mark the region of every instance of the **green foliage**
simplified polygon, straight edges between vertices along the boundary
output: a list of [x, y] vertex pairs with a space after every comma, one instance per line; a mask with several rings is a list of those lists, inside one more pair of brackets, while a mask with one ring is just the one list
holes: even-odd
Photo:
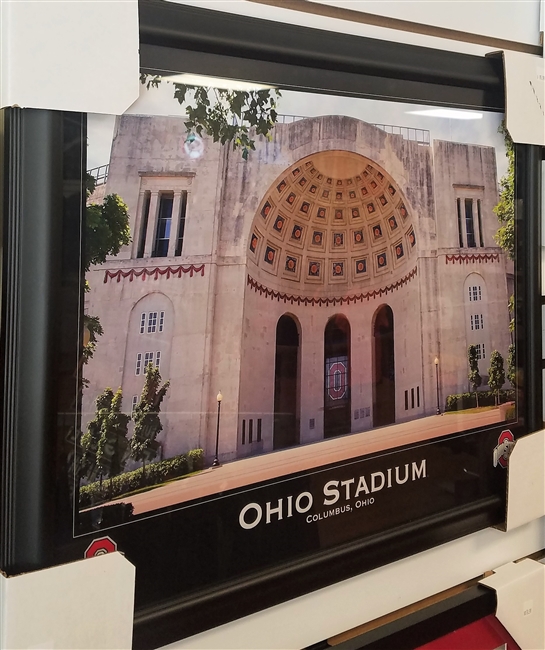
[[[233, 150], [241, 149], [243, 159], [247, 159], [250, 151], [255, 149], [255, 142], [251, 128], [255, 129], [255, 134], [264, 136], [271, 141], [271, 132], [277, 120], [277, 102], [280, 92], [275, 89], [268, 89], [244, 91], [231, 90], [174, 83], [174, 97], [181, 105], [185, 105], [185, 111], [188, 118], [185, 123], [189, 141], [196, 134], [200, 136], [205, 133], [221, 144], [232, 143]], [[162, 77], [143, 74], [140, 81], [149, 89], [158, 87]]]
[[508, 350], [507, 361], [507, 378], [513, 388], [516, 388], [516, 366], [515, 345], [510, 343]]
[[97, 481], [80, 488], [80, 508], [85, 508], [133, 492], [145, 486], [151, 487], [183, 476], [193, 472], [200, 471], [204, 468], [204, 453], [202, 449], [194, 449], [185, 454], [179, 455], [173, 458], [150, 464], [146, 468], [145, 476], [142, 468], [121, 474], [114, 477], [109, 484], [107, 489]]
[[124, 469], [128, 454], [128, 442], [127, 438], [130, 416], [121, 412], [122, 402], [123, 397], [121, 388], [120, 387], [114, 395], [108, 412], [102, 420], [100, 432], [100, 437], [98, 441], [96, 455], [97, 466], [99, 471], [102, 476], [107, 476], [111, 478], [121, 473]]
[[90, 204], [86, 208], [85, 256], [85, 270], [88, 271], [93, 264], [102, 264], [111, 255], [116, 256], [123, 245], [127, 245], [131, 242], [129, 223], [128, 207], [118, 195], [112, 194], [106, 196], [101, 204]]
[[501, 354], [495, 349], [490, 356], [490, 366], [488, 372], [488, 384], [490, 388], [496, 395], [496, 404], [498, 404], [498, 393], [506, 381], [504, 366], [504, 360]]
[[503, 122], [498, 130], [504, 137], [508, 162], [508, 168], [507, 172], [499, 181], [500, 190], [499, 201], [494, 210], [501, 225], [495, 237], [497, 243], [507, 254], [512, 261], [515, 255], [514, 218], [514, 210], [515, 206], [514, 197], [514, 178], [515, 174], [514, 155], [514, 145], [506, 127], [505, 122]]
[[[85, 272], [89, 271], [91, 265], [103, 263], [109, 255], [117, 255], [123, 245], [128, 245], [131, 240], [130, 233], [128, 207], [117, 194], [111, 194], [105, 197], [102, 205], [91, 204], [86, 207], [85, 248], [84, 256]], [[89, 332], [89, 342], [84, 347], [82, 356], [84, 365], [93, 357], [97, 343], [97, 337], [104, 333], [98, 317], [94, 316], [84, 315], [84, 326]], [[88, 199], [95, 189], [96, 185], [95, 177], [86, 173], [86, 190]], [[85, 285], [85, 291], [89, 291], [89, 286], [86, 280]], [[85, 386], [86, 382], [84, 378], [82, 382]]]
[[[97, 337], [103, 335], [103, 330], [98, 317], [85, 314], [84, 317], [84, 327], [89, 331], [89, 341], [83, 348], [82, 354], [83, 356], [83, 362], [86, 364], [92, 357], [96, 349], [97, 341]], [[85, 379], [83, 383], [86, 383]]]
[[475, 345], [469, 345], [467, 352], [468, 360], [470, 371], [468, 375], [469, 381], [472, 387], [475, 392], [476, 400], [476, 405], [479, 406], [479, 401], [477, 391], [482, 383], [482, 378], [479, 372], [478, 364], [478, 360], [477, 349]]
[[89, 422], [86, 433], [82, 435], [80, 443], [81, 449], [80, 457], [78, 463], [78, 474], [79, 478], [86, 478], [92, 480], [101, 472], [97, 462], [97, 453], [99, 444], [102, 434], [102, 427], [111, 410], [112, 403], [114, 396], [113, 392], [110, 388], [106, 388], [96, 399], [96, 406], [95, 417]]
[[515, 317], [514, 319], [515, 311], [515, 306], [514, 295], [511, 295], [508, 300], [508, 308], [510, 317], [509, 330], [512, 334], [514, 332], [515, 328]]
[[[477, 407], [476, 397], [474, 392], [469, 393], [453, 394], [448, 396], [446, 402], [445, 411], [460, 411]], [[497, 394], [492, 391], [479, 391], [479, 407], [496, 405], [497, 398], [500, 404], [515, 400], [515, 395], [513, 390], [500, 390]]]
[[163, 428], [159, 417], [160, 407], [169, 386], [168, 380], [161, 387], [161, 376], [159, 370], [153, 363], [149, 363], [145, 371], [145, 383], [139, 400], [134, 409], [133, 416], [135, 425], [133, 436], [130, 441], [130, 453], [132, 458], [143, 463], [143, 469], [146, 463], [152, 460], [156, 457], [159, 446], [155, 439]]

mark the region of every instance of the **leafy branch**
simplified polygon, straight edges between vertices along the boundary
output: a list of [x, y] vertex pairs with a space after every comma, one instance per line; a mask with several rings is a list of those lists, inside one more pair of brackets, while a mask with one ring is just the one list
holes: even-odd
[[[201, 136], [205, 133], [221, 144], [232, 143], [233, 150], [241, 149], [243, 160], [247, 160], [250, 151], [255, 150], [255, 141], [250, 129], [255, 129], [255, 135], [265, 137], [268, 141], [272, 139], [271, 132], [277, 120], [277, 101], [281, 94], [277, 89], [267, 89], [242, 91], [190, 85], [173, 82], [174, 90], [173, 96], [181, 105], [185, 105], [187, 136], [189, 141], [197, 135]], [[162, 80], [161, 76], [142, 74], [140, 80], [147, 89], [158, 88]]]

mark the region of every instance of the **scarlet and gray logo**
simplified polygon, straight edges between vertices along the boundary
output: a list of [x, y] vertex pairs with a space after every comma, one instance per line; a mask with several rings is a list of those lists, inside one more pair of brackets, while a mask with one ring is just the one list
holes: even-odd
[[84, 557], [88, 558], [106, 554], [113, 552], [117, 550], [117, 546], [116, 542], [112, 540], [108, 535], [104, 537], [93, 540], [84, 553]]
[[514, 436], [510, 430], [503, 430], [498, 439], [498, 445], [495, 447], [493, 455], [493, 463], [494, 467], [499, 465], [505, 469], [507, 466], [509, 457], [515, 444]]

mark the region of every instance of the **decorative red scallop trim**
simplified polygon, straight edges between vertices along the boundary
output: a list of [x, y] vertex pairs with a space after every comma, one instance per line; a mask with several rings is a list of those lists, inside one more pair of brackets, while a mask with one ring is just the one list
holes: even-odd
[[255, 280], [249, 275], [247, 277], [247, 284], [257, 293], [273, 300], [282, 301], [286, 303], [308, 306], [323, 306], [347, 304], [361, 302], [383, 296], [398, 290], [412, 280], [417, 274], [417, 266], [411, 272], [396, 282], [380, 289], [358, 294], [347, 296], [328, 298], [310, 298], [288, 294], [269, 289]]
[[446, 264], [450, 263], [454, 263], [458, 262], [459, 264], [476, 262], [480, 263], [484, 262], [486, 263], [490, 261], [493, 262], [499, 261], [499, 253], [480, 253], [478, 254], [466, 254], [450, 255], [446, 255], [445, 260]]
[[190, 277], [199, 273], [204, 276], [205, 265], [203, 264], [196, 266], [192, 264], [186, 266], [182, 265], [176, 266], [169, 266], [165, 268], [144, 268], [124, 270], [120, 269], [113, 271], [109, 270], [105, 270], [104, 283], [115, 279], [118, 283], [123, 278], [128, 278], [131, 283], [136, 277], [144, 280], [148, 277], [152, 277], [155, 281], [161, 276], [166, 276], [166, 280], [172, 277], [181, 277], [182, 273], [186, 274], [189, 273]]

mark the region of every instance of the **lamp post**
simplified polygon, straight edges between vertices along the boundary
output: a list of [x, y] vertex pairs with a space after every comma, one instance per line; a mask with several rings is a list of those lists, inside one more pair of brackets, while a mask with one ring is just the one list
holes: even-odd
[[434, 361], [436, 373], [436, 387], [437, 405], [436, 414], [439, 415], [441, 414], [439, 398], [439, 388], [438, 369], [439, 361], [438, 357], [435, 357]]
[[220, 418], [220, 411], [222, 399], [223, 397], [221, 391], [217, 395], [217, 423], [216, 438], [215, 457], [213, 462], [212, 467], [219, 467], [220, 463], [218, 459], [219, 440]]

